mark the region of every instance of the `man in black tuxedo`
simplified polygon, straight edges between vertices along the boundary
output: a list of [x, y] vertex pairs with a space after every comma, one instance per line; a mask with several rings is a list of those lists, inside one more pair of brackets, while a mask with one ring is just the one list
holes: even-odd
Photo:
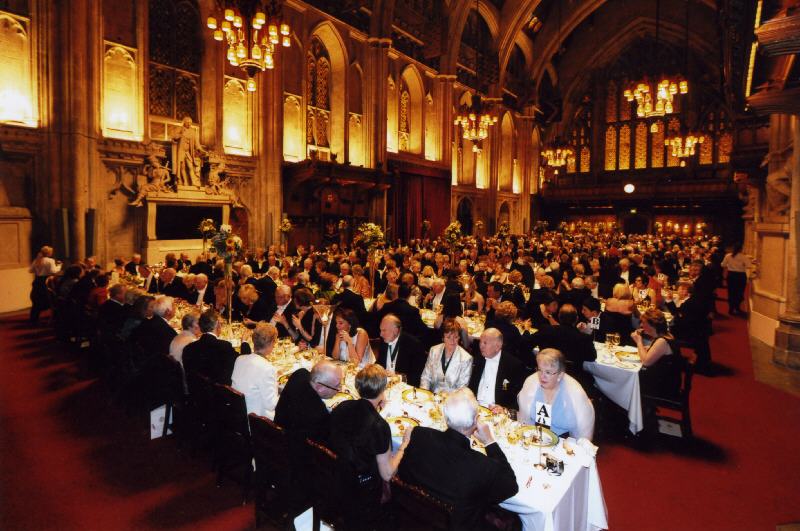
[[124, 268], [126, 272], [133, 276], [138, 276], [139, 274], [138, 269], [140, 265], [144, 265], [141, 259], [141, 256], [138, 252], [132, 255], [131, 261], [126, 264]]
[[403, 332], [401, 320], [393, 314], [388, 314], [380, 322], [380, 334], [382, 341], [377, 357], [377, 363], [392, 373], [401, 373], [406, 375], [408, 384], [418, 387], [420, 383], [420, 377], [426, 361], [427, 357], [420, 341], [408, 333]]
[[214, 305], [216, 299], [213, 287], [209, 285], [209, 280], [207, 275], [201, 273], [196, 275], [195, 274], [193, 288], [189, 293], [187, 300], [189, 303], [197, 305], [201, 303], [208, 305]]
[[109, 339], [114, 339], [121, 330], [129, 314], [128, 309], [124, 303], [127, 290], [125, 284], [116, 284], [109, 289], [109, 299], [100, 306], [98, 310], [98, 330], [103, 337]]
[[163, 295], [185, 299], [189, 296], [188, 291], [180, 278], [176, 278], [176, 271], [172, 268], [165, 268], [160, 274], [158, 279], [154, 282], [150, 282], [149, 293], [159, 293]]
[[201, 253], [198, 257], [196, 262], [190, 266], [189, 272], [194, 274], [198, 274], [202, 273], [207, 275], [210, 279], [213, 275], [213, 270], [212, 266], [208, 261], [205, 255]]
[[[401, 480], [423, 487], [435, 497], [453, 506], [450, 529], [469, 530], [484, 529], [488, 527], [483, 518], [488, 508], [515, 495], [518, 490], [516, 477], [502, 450], [496, 442], [488, 425], [477, 420], [478, 404], [471, 390], [462, 388], [449, 395], [444, 403], [443, 410], [448, 429], [443, 432], [432, 428], [418, 427], [413, 430], [398, 471]], [[471, 449], [470, 439], [472, 435], [485, 446], [486, 456]]]
[[332, 302], [340, 308], [347, 308], [354, 312], [360, 323], [365, 323], [366, 311], [365, 305], [363, 297], [352, 290], [353, 278], [351, 275], [347, 275], [342, 278], [342, 291], [335, 295]]
[[333, 397], [340, 389], [343, 376], [341, 368], [327, 359], [317, 363], [310, 372], [305, 369], [298, 369], [289, 378], [276, 406], [274, 421], [286, 431], [288, 442], [290, 467], [289, 510], [292, 514], [297, 508], [304, 507], [310, 491], [309, 487], [313, 477], [309, 448], [305, 442], [307, 438], [326, 444], [330, 434], [330, 415], [323, 400]]
[[152, 319], [145, 319], [133, 332], [132, 339], [138, 343], [144, 351], [146, 358], [168, 355], [170, 343], [177, 333], [167, 322], [175, 316], [174, 301], [172, 297], [162, 295], [155, 298], [154, 313]]
[[400, 319], [403, 329], [407, 333], [413, 336], [425, 346], [429, 340], [429, 329], [422, 320], [419, 309], [411, 305], [407, 299], [410, 295], [410, 288], [406, 285], [398, 286], [389, 286], [387, 289], [387, 294], [391, 300], [382, 307], [378, 313], [379, 323], [386, 315], [391, 314]]
[[255, 280], [255, 286], [260, 295], [267, 307], [271, 308], [275, 302], [275, 294], [277, 289], [277, 285], [273, 279], [267, 275], [265, 275], [259, 279]]
[[593, 376], [585, 371], [582, 363], [595, 361], [597, 355], [591, 336], [580, 332], [576, 327], [578, 320], [578, 314], [576, 308], [570, 304], [565, 304], [559, 309], [558, 316], [559, 325], [541, 328], [532, 338], [532, 344], [540, 349], [553, 348], [562, 352], [567, 360], [567, 373], [580, 382], [588, 394], [593, 388]]
[[191, 391], [191, 382], [198, 374], [209, 378], [212, 382], [227, 385], [231, 385], [231, 377], [237, 354], [230, 342], [218, 338], [221, 328], [220, 316], [212, 308], [202, 313], [199, 320], [199, 326], [202, 334], [198, 340], [185, 346], [183, 354], [183, 363], [186, 376]]
[[583, 302], [586, 298], [591, 297], [591, 291], [585, 287], [585, 284], [583, 278], [577, 276], [572, 279], [569, 285], [569, 289], [562, 287], [561, 293], [558, 294], [559, 304], [562, 305], [569, 304], [576, 308], [580, 308]]
[[481, 356], [473, 356], [473, 368], [470, 378], [469, 387], [477, 396], [479, 403], [494, 410], [498, 408], [517, 409], [517, 395], [521, 389], [528, 372], [521, 362], [514, 356], [503, 352], [503, 337], [499, 330], [492, 328], [487, 328], [481, 335], [479, 346]]
[[287, 285], [284, 284], [277, 287], [275, 293], [275, 301], [267, 312], [267, 320], [277, 328], [278, 332], [279, 338], [295, 338], [295, 333], [291, 319], [298, 311], [292, 300], [292, 289]]

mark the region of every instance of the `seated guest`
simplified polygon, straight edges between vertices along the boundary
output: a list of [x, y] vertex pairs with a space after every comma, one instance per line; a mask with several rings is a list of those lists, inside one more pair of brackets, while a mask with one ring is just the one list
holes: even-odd
[[[457, 391], [448, 396], [444, 402], [443, 409], [447, 430], [443, 432], [432, 428], [418, 427], [413, 430], [399, 469], [399, 478], [425, 489], [435, 497], [453, 506], [450, 529], [468, 530], [487, 529], [487, 524], [483, 520], [484, 512], [491, 507], [515, 495], [519, 490], [514, 472], [496, 441], [489, 425], [478, 420], [478, 404], [471, 390], [465, 388]], [[486, 456], [472, 450], [470, 440], [473, 436], [485, 446]]]
[[280, 338], [292, 338], [291, 328], [292, 330], [291, 317], [298, 311], [292, 302], [292, 288], [287, 285], [281, 285], [276, 288], [275, 293], [275, 301], [271, 309], [268, 310], [266, 319], [277, 328]]
[[227, 315], [228, 311], [228, 294], [230, 289], [232, 300], [233, 298], [233, 290], [235, 289], [235, 285], [232, 280], [227, 280], [223, 278], [215, 280], [213, 289], [214, 295], [214, 301], [211, 306], [215, 311], [221, 315]]
[[672, 292], [667, 292], [665, 299], [666, 308], [674, 317], [672, 331], [677, 339], [685, 341], [694, 348], [697, 358], [695, 370], [702, 373], [709, 369], [711, 362], [711, 355], [709, 342], [710, 322], [708, 315], [706, 303], [700, 299], [696, 298], [693, 292], [693, 286], [687, 282], [679, 282], [675, 296]]
[[[640, 323], [642, 329], [632, 332], [632, 338], [637, 347], [643, 367], [639, 374], [642, 393], [652, 395], [671, 398], [678, 398], [681, 383], [681, 372], [683, 368], [684, 359], [680, 354], [680, 348], [676, 340], [669, 332], [666, 320], [662, 311], [655, 309], [649, 309], [642, 316]], [[647, 339], [649, 346], [644, 345]]]
[[116, 284], [109, 289], [109, 298], [98, 309], [98, 330], [102, 336], [112, 339], [118, 337], [128, 315], [128, 309], [125, 305], [125, 301], [127, 293], [127, 287], [123, 284]]
[[575, 276], [569, 284], [566, 284], [567, 288], [563, 289], [559, 294], [559, 301], [561, 305], [570, 304], [575, 308], [579, 308], [584, 300], [591, 295], [591, 291], [586, 288], [583, 277]]
[[342, 278], [341, 286], [342, 290], [333, 297], [333, 303], [342, 308], [348, 308], [354, 312], [361, 322], [365, 321], [366, 311], [363, 297], [354, 291], [353, 286], [353, 276], [347, 275]]
[[510, 289], [509, 290], [510, 296], [509, 300], [515, 305], [519, 312], [525, 312], [526, 304], [524, 285], [522, 283], [523, 276], [521, 271], [514, 269], [509, 272], [508, 277], [508, 281], [510, 285]]
[[[605, 333], [602, 327], [602, 318], [600, 301], [593, 297], [588, 297], [582, 302], [581, 312], [584, 320], [576, 325], [576, 328], [582, 333], [590, 336], [593, 342], [605, 342]], [[596, 319], [593, 324], [592, 318]]]
[[354, 380], [360, 399], [343, 402], [332, 411], [330, 421], [330, 441], [332, 450], [337, 454], [339, 463], [343, 470], [343, 491], [339, 494], [344, 507], [345, 519], [353, 528], [368, 529], [378, 520], [383, 481], [389, 481], [395, 474], [402, 458], [412, 430], [407, 430], [402, 444], [396, 453], [392, 454], [392, 439], [390, 426], [379, 413], [384, 401], [384, 393], [388, 379], [383, 366], [372, 364], [361, 369]]
[[487, 328], [482, 334], [479, 342], [481, 357], [475, 357], [468, 386], [476, 395], [478, 402], [494, 411], [498, 412], [504, 408], [511, 409], [517, 407], [516, 398], [522, 386], [525, 377], [528, 372], [520, 361], [514, 356], [504, 352], [504, 337], [500, 331], [494, 328]]
[[322, 329], [322, 324], [312, 305], [315, 299], [310, 290], [306, 288], [297, 289], [293, 294], [293, 302], [298, 311], [291, 316], [292, 326], [290, 332], [295, 340], [303, 347], [311, 346], [315, 345], [319, 342]]
[[443, 343], [432, 347], [428, 355], [427, 361], [421, 376], [420, 387], [435, 392], [450, 392], [468, 385], [472, 368], [472, 356], [458, 344], [460, 339], [461, 327], [457, 321], [450, 319], [442, 324]]
[[200, 313], [192, 311], [187, 313], [182, 317], [181, 322], [182, 331], [174, 337], [170, 344], [169, 351], [169, 355], [183, 366], [183, 352], [185, 347], [189, 344], [197, 340], [201, 333], [199, 325], [199, 321]]
[[483, 313], [484, 305], [484, 298], [477, 290], [476, 280], [472, 279], [467, 286], [464, 296], [465, 310], [479, 313]]
[[354, 264], [351, 270], [353, 278], [353, 291], [365, 298], [371, 297], [371, 290], [369, 280], [364, 274], [362, 266], [358, 264]]
[[405, 374], [409, 385], [419, 386], [422, 369], [426, 359], [422, 344], [413, 336], [403, 331], [402, 323], [398, 317], [392, 314], [388, 314], [380, 322], [380, 336], [382, 341], [376, 362], [385, 368], [390, 376], [398, 373]]
[[124, 340], [128, 340], [134, 332], [144, 321], [152, 318], [155, 299], [152, 295], [143, 294], [136, 290], [129, 290], [129, 294], [135, 298], [132, 304], [129, 312], [120, 332], [120, 339]]
[[195, 281], [196, 275], [192, 273], [188, 273], [179, 278], [182, 283], [185, 289], [184, 294], [180, 297], [187, 301], [192, 299], [196, 299], [197, 293], [195, 286]]
[[549, 289], [543, 289], [537, 296], [535, 303], [532, 295], [528, 305], [528, 310], [527, 314], [533, 328], [540, 329], [550, 326], [555, 326], [559, 323], [556, 318], [556, 314], [558, 310], [558, 301], [555, 292]]
[[531, 348], [528, 344], [530, 340], [526, 332], [525, 342], [522, 335], [514, 323], [517, 316], [518, 308], [510, 301], [504, 301], [499, 303], [495, 307], [494, 318], [489, 321], [488, 317], [484, 325], [488, 328], [494, 328], [500, 331], [504, 339], [503, 346], [505, 352], [518, 358], [522, 361], [525, 366], [533, 365], [532, 361], [529, 357], [531, 352]]
[[457, 293], [450, 292], [445, 295], [441, 306], [443, 310], [437, 316], [434, 323], [434, 329], [440, 330], [443, 322], [448, 319], [454, 319], [459, 323], [461, 330], [460, 344], [467, 348], [471, 343], [471, 339], [468, 333], [468, 322], [463, 318], [462, 303], [460, 297]]
[[202, 313], [199, 320], [199, 326], [202, 333], [198, 340], [185, 346], [183, 353], [183, 365], [191, 393], [192, 380], [197, 374], [209, 378], [212, 382], [230, 386], [233, 368], [237, 355], [230, 342], [218, 338], [221, 328], [220, 315], [211, 309]]
[[93, 313], [97, 311], [101, 305], [105, 303], [108, 299], [108, 292], [109, 276], [105, 274], [99, 274], [94, 281], [94, 285], [91, 289], [88, 296], [87, 305], [88, 310]]
[[193, 291], [189, 297], [188, 302], [199, 306], [201, 304], [213, 305], [215, 301], [215, 296], [214, 289], [209, 287], [209, 280], [207, 275], [203, 273], [199, 273], [194, 276], [193, 283]]
[[554, 349], [544, 349], [537, 354], [537, 372], [527, 378], [518, 396], [519, 411], [518, 421], [532, 424], [536, 422], [536, 403], [541, 402], [550, 405], [551, 415], [551, 430], [560, 436], [567, 434], [577, 439], [584, 438], [592, 440], [595, 416], [593, 407], [581, 385], [573, 378], [565, 373], [565, 359], [562, 353]]
[[279, 397], [275, 410], [274, 422], [285, 430], [288, 442], [290, 470], [289, 511], [306, 507], [313, 471], [310, 465], [311, 457], [305, 440], [309, 438], [327, 445], [330, 433], [330, 414], [323, 400], [331, 398], [340, 390], [343, 377], [342, 368], [328, 360], [323, 360], [315, 364], [311, 371], [301, 368], [292, 373]]
[[129, 274], [133, 276], [139, 276], [139, 266], [144, 265], [142, 262], [140, 253], [134, 253], [131, 259], [125, 266], [125, 271]]
[[267, 320], [268, 309], [261, 299], [255, 287], [251, 284], [245, 284], [238, 287], [237, 298], [239, 304], [237, 310], [238, 316], [241, 321], [247, 325], [253, 326], [258, 322]]
[[364, 329], [360, 327], [354, 312], [348, 309], [340, 308], [334, 313], [335, 334], [328, 333], [329, 338], [326, 353], [330, 357], [342, 361], [348, 361], [363, 367], [375, 361], [369, 342], [369, 337]]
[[633, 330], [633, 318], [637, 312], [628, 284], [618, 283], [613, 287], [613, 296], [605, 301], [605, 308], [601, 316], [601, 326], [605, 333], [615, 333], [620, 334], [621, 344], [626, 345], [631, 345], [632, 341], [629, 336]]
[[163, 295], [180, 298], [185, 298], [186, 293], [186, 289], [180, 278], [176, 280], [176, 273], [174, 269], [168, 267], [161, 271], [157, 280], [150, 283], [149, 292], [152, 293], [159, 293]]
[[656, 299], [655, 292], [648, 287], [646, 277], [641, 274], [636, 276], [630, 287], [631, 295], [635, 304], [640, 305], [647, 305], [654, 304]]
[[170, 343], [177, 333], [168, 322], [175, 316], [174, 299], [171, 297], [162, 295], [155, 298], [153, 309], [153, 318], [144, 320], [134, 331], [132, 335], [132, 339], [137, 342], [148, 356], [166, 356], [169, 351]]
[[423, 298], [423, 307], [429, 309], [436, 310], [442, 303], [444, 297], [446, 282], [444, 278], [436, 278], [432, 284], [431, 291]]
[[272, 419], [278, 398], [277, 372], [274, 366], [266, 359], [272, 351], [277, 339], [277, 329], [268, 323], [262, 322], [257, 324], [252, 336], [254, 352], [250, 354], [238, 356], [235, 362], [231, 379], [233, 388], [244, 394], [248, 414], [252, 413]]
[[582, 384], [585, 390], [593, 388], [593, 376], [583, 370], [583, 362], [596, 361], [596, 351], [590, 336], [582, 334], [576, 327], [578, 317], [577, 310], [570, 304], [565, 304], [559, 310], [558, 317], [559, 325], [544, 328], [533, 335], [532, 340], [533, 345], [541, 349], [556, 349], [563, 353], [567, 361], [567, 372]]
[[404, 330], [415, 337], [424, 345], [428, 344], [429, 329], [422, 320], [420, 310], [409, 303], [407, 298], [410, 294], [410, 288], [406, 285], [389, 285], [386, 290], [387, 296], [392, 299], [385, 303], [377, 313], [379, 318], [378, 323], [385, 315], [392, 314], [400, 319]]

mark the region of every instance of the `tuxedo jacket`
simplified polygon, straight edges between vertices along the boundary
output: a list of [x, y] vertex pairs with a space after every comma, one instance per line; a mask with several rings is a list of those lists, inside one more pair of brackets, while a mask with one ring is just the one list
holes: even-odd
[[204, 333], [198, 340], [186, 345], [183, 354], [183, 363], [187, 381], [198, 374], [209, 378], [212, 382], [227, 385], [231, 385], [231, 378], [237, 354], [230, 342], [219, 339], [208, 333]]
[[497, 443], [486, 446], [486, 456], [471, 449], [469, 440], [462, 434], [451, 429], [442, 432], [433, 428], [419, 427], [413, 430], [398, 471], [400, 479], [423, 488], [439, 499], [452, 505], [454, 509], [451, 519], [450, 529], [467, 530], [487, 529], [487, 525], [482, 516], [488, 508], [515, 495], [518, 489], [515, 473]]
[[399, 318], [403, 327], [403, 331], [414, 336], [421, 342], [425, 344], [428, 339], [429, 333], [429, 329], [422, 320], [419, 309], [413, 306], [405, 300], [401, 299], [397, 299], [383, 305], [378, 313], [377, 320], [378, 324], [386, 314], [392, 314]]
[[129, 314], [128, 307], [114, 300], [109, 299], [100, 306], [98, 310], [98, 328], [102, 335], [111, 338], [117, 335], [121, 330]]
[[150, 319], [145, 319], [141, 323], [134, 331], [132, 337], [142, 348], [148, 356], [165, 355], [169, 354], [169, 347], [172, 339], [178, 334], [164, 319], [158, 316], [154, 316]]
[[[420, 382], [420, 377], [427, 358], [426, 354], [420, 341], [413, 336], [405, 332], [401, 332], [396, 345], [396, 355], [395, 372], [405, 374], [409, 384], [418, 387]], [[385, 368], [387, 367], [388, 347], [388, 343], [382, 342], [377, 357], [377, 363]]]
[[[295, 305], [293, 301], [290, 301], [283, 313], [286, 318], [288, 326], [284, 326], [281, 322], [275, 325], [277, 329], [279, 338], [283, 338], [292, 337], [290, 330], [293, 331], [292, 316], [298, 313], [298, 309]], [[271, 306], [267, 308], [266, 313], [263, 320], [270, 321], [277, 311], [277, 305], [274, 301]]]
[[[506, 408], [518, 409], [517, 396], [529, 372], [517, 358], [503, 350], [499, 363], [495, 385], [495, 403]], [[475, 355], [473, 359], [473, 366], [470, 378], [469, 387], [477, 397], [480, 383], [487, 360], [482, 355]]]
[[349, 289], [345, 289], [335, 295], [332, 302], [342, 308], [346, 308], [352, 310], [355, 314], [362, 326], [365, 324], [366, 314], [366, 310], [363, 297]]
[[596, 361], [596, 351], [592, 339], [592, 335], [582, 333], [575, 327], [560, 325], [543, 328], [533, 335], [532, 342], [541, 349], [548, 348], [554, 348], [560, 351], [568, 361], [566, 372], [578, 380], [585, 389], [591, 389], [593, 379], [592, 375], [584, 371], [582, 363]]

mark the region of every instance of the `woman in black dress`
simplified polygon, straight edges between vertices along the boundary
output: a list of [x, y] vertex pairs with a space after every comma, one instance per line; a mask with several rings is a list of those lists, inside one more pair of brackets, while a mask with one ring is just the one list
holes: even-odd
[[357, 528], [369, 529], [378, 521], [383, 482], [391, 479], [396, 472], [410, 438], [411, 428], [405, 431], [403, 442], [393, 455], [390, 425], [378, 413], [384, 401], [384, 393], [387, 383], [387, 374], [381, 365], [373, 364], [362, 369], [356, 376], [355, 383], [360, 399], [347, 401], [335, 408], [331, 415], [331, 446], [338, 456], [342, 486], [342, 502], [346, 519]]
[[[631, 337], [636, 345], [643, 365], [640, 375], [640, 386], [643, 395], [677, 398], [679, 394], [681, 385], [681, 374], [684, 362], [677, 340], [670, 334], [663, 312], [657, 309], [648, 309], [641, 317], [640, 323], [641, 328], [632, 333]], [[645, 338], [650, 339], [649, 346], [645, 344]]]

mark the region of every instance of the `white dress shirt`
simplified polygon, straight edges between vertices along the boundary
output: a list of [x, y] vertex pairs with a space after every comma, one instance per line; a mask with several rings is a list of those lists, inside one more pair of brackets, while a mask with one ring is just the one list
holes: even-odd
[[479, 403], [484, 406], [489, 406], [495, 404], [495, 395], [496, 381], [499, 363], [502, 353], [499, 353], [492, 358], [486, 358], [483, 373], [478, 388], [477, 399]]
[[274, 418], [274, 412], [278, 399], [277, 371], [263, 356], [254, 353], [237, 357], [232, 374], [232, 387], [238, 391], [244, 394], [248, 414], [252, 413], [272, 419]]
[[283, 314], [289, 303], [282, 305], [277, 307], [277, 308], [270, 321], [270, 323], [274, 325], [277, 321], [276, 317], [279, 316], [283, 315]]
[[189, 330], [183, 330], [171, 340], [168, 354], [182, 365], [182, 356], [185, 346], [193, 342], [197, 339], [194, 333]]
[[625, 282], [629, 284], [630, 282], [629, 280], [630, 272], [629, 270], [627, 271], [620, 272], [620, 276]]
[[431, 303], [431, 308], [435, 310], [441, 304], [443, 297], [444, 293], [444, 289], [443, 291], [439, 293], [434, 296]]
[[208, 288], [207, 284], [206, 287], [201, 290], [198, 290], [196, 299], [195, 304], [198, 305], [202, 304], [204, 301], [204, 297], [205, 293]]
[[[386, 370], [394, 372], [396, 364], [397, 356], [398, 355], [396, 351], [398, 345], [399, 339], [399, 334], [393, 341], [387, 344], [387, 349]], [[392, 358], [394, 353], [394, 361]]]

